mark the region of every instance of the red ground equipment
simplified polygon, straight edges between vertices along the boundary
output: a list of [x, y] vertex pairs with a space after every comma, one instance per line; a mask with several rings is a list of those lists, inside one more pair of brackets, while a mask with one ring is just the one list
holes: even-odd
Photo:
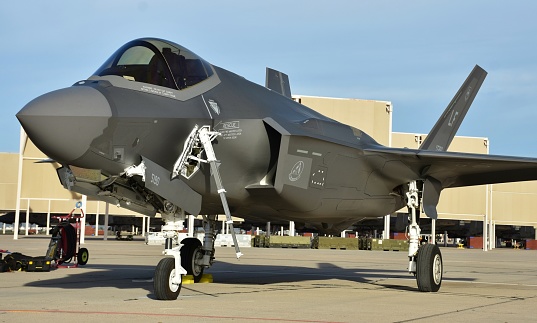
[[81, 214], [77, 215], [73, 214], [78, 207], [71, 211], [67, 216], [54, 216], [51, 218], [59, 219], [60, 223], [52, 229], [52, 237], [46, 254], [46, 258], [55, 261], [56, 267], [78, 267], [78, 265], [85, 265], [89, 258], [89, 251], [85, 248], [80, 248], [80, 236], [81, 226], [80, 219], [84, 217], [84, 212], [80, 209]]
[[[52, 237], [46, 255], [37, 257], [28, 256], [17, 252], [12, 253], [6, 250], [0, 250], [0, 272], [13, 271], [26, 271], [30, 272], [41, 271], [49, 271], [54, 261], [56, 268], [63, 267], [68, 268], [86, 264], [89, 258], [89, 251], [85, 248], [80, 248], [80, 236], [81, 226], [80, 219], [84, 217], [84, 212], [80, 209], [81, 214], [77, 215], [73, 214], [75, 210], [80, 208], [82, 202], [78, 202], [77, 207], [65, 216], [53, 216], [52, 218], [60, 220], [60, 223], [53, 228], [52, 233]], [[3, 253], [8, 254], [3, 258]]]

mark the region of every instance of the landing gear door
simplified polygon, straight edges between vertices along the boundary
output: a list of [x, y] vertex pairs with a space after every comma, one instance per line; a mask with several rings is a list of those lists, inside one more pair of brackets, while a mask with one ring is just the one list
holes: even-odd
[[150, 160], [144, 157], [142, 157], [145, 168], [145, 184], [148, 189], [168, 200], [180, 207], [188, 213], [195, 215], [199, 214], [201, 207], [201, 203], [202, 199], [201, 195], [193, 190], [185, 183], [180, 179], [170, 180], [171, 176], [171, 172]]

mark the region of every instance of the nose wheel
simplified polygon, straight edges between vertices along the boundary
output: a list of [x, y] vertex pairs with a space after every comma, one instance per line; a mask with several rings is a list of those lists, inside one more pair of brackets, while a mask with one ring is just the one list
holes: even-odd
[[156, 298], [160, 300], [173, 300], [177, 299], [181, 289], [182, 284], [181, 281], [181, 275], [175, 267], [175, 262], [174, 258], [162, 258], [158, 264], [155, 270], [154, 279], [154, 290]]

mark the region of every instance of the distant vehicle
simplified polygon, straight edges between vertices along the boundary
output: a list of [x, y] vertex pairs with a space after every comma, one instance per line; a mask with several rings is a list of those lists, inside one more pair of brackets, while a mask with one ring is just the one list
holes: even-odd
[[[5, 223], [5, 229], [6, 231], [10, 231], [13, 232], [13, 224], [11, 224]], [[4, 227], [4, 223], [0, 222], [0, 228], [3, 228]]]
[[[28, 233], [31, 234], [35, 234], [39, 233], [40, 229], [41, 231], [47, 228], [41, 227], [40, 227], [36, 224], [30, 224], [28, 227]], [[19, 232], [24, 231], [26, 231], [26, 223], [21, 223], [19, 226]]]

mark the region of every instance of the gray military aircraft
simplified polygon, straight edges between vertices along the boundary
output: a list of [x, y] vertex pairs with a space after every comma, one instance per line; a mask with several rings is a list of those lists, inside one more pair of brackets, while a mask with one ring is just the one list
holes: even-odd
[[[466, 80], [419, 149], [386, 148], [360, 130], [335, 121], [292, 100], [287, 75], [267, 68], [266, 86], [262, 87], [226, 70], [210, 64], [182, 46], [162, 39], [144, 38], [129, 42], [114, 53], [89, 79], [77, 82], [71, 87], [44, 94], [27, 104], [17, 115], [26, 132], [39, 149], [63, 166], [57, 170], [63, 187], [151, 216], [160, 213], [165, 221], [164, 230], [167, 236], [164, 253], [173, 257], [163, 258], [156, 267], [154, 279], [155, 296], [159, 299], [176, 299], [180, 291], [182, 274], [192, 274], [198, 281], [204, 270], [213, 264], [216, 215], [226, 213], [233, 234], [231, 214], [255, 221], [291, 221], [315, 227], [324, 232], [338, 232], [365, 217], [377, 217], [392, 213], [407, 205], [409, 212], [409, 272], [415, 275], [419, 291], [438, 291], [442, 283], [443, 265], [440, 249], [433, 244], [419, 246], [419, 212], [421, 207], [430, 218], [437, 218], [436, 207], [441, 192], [444, 188], [537, 179], [537, 159], [446, 152], [486, 75], [484, 70], [476, 66]], [[176, 231], [183, 226], [186, 214], [203, 214], [205, 235], [203, 243], [193, 237], [178, 241]]]

